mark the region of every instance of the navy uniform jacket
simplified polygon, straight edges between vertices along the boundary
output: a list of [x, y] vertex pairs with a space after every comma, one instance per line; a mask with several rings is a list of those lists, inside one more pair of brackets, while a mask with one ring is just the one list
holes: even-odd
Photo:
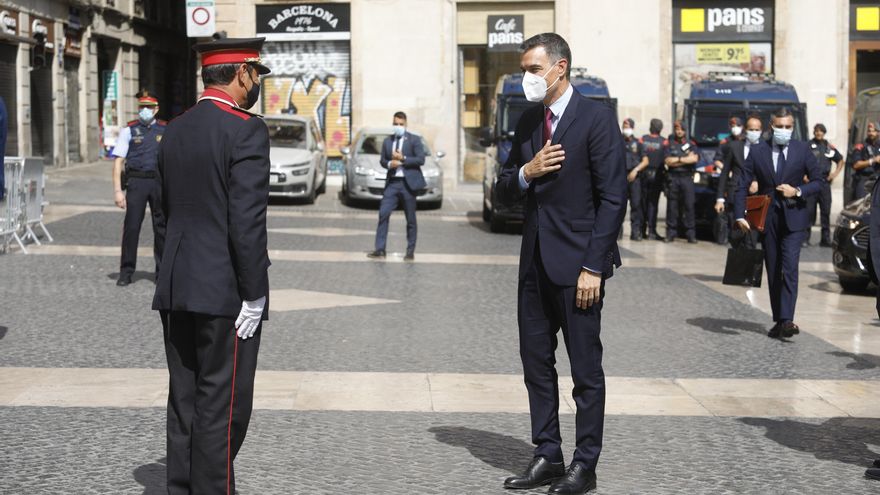
[[560, 170], [533, 180], [525, 194], [519, 186], [519, 169], [531, 160], [542, 147], [544, 104], [538, 104], [524, 111], [517, 125], [509, 157], [498, 179], [499, 199], [505, 203], [514, 203], [527, 196], [519, 272], [520, 279], [524, 278], [533, 261], [536, 239], [540, 244], [541, 262], [551, 282], [560, 286], [576, 286], [582, 267], [600, 271], [607, 279], [621, 262], [616, 240], [625, 214], [627, 199], [627, 187], [623, 139], [618, 127], [614, 111], [605, 105], [585, 98], [575, 90], [553, 134], [552, 144], [561, 144], [566, 154]]
[[[867, 160], [871, 159], [880, 153], [880, 148], [877, 144], [873, 144], [866, 140], [865, 142], [855, 145], [853, 153], [852, 163], [859, 161]], [[872, 177], [877, 170], [877, 164], [872, 164], [858, 171], [853, 171], [855, 175], [868, 177]]]
[[647, 170], [661, 171], [664, 170], [664, 165], [663, 161], [664, 157], [664, 138], [658, 134], [645, 134], [640, 140], [645, 153], [649, 158], [649, 162]]
[[814, 138], [809, 141], [811, 151], [816, 157], [822, 173], [823, 177], [827, 179], [831, 172], [833, 167], [832, 162], [837, 163], [843, 158], [839, 151], [831, 144], [826, 140], [818, 141]]
[[[161, 143], [159, 155], [159, 171], [162, 183], [163, 208], [167, 224], [166, 240], [152, 309], [193, 312], [233, 318], [239, 314], [243, 300], [255, 300], [269, 295], [266, 217], [269, 188], [269, 140], [267, 127], [260, 118], [219, 101], [204, 99], [168, 124]], [[204, 94], [233, 101], [231, 97], [220, 91], [209, 89]], [[264, 320], [268, 313], [267, 299]]]
[[[686, 140], [682, 142], [676, 141], [674, 137], [664, 142], [664, 159], [670, 157], [684, 157], [692, 152], [700, 156], [696, 144], [693, 140]], [[683, 165], [675, 167], [668, 167], [668, 173], [673, 175], [690, 174], [694, 174], [696, 163], [693, 164]]]
[[[757, 180], [759, 186], [757, 194], [770, 195], [774, 202], [782, 205], [788, 230], [793, 231], [808, 229], [810, 225], [809, 214], [806, 206], [806, 198], [819, 193], [821, 189], [822, 175], [817, 161], [806, 141], [790, 140], [785, 167], [775, 172], [773, 162], [771, 146], [765, 142], [751, 145], [750, 153], [744, 164], [735, 199], [736, 218], [744, 218], [747, 190], [752, 180]], [[781, 194], [776, 192], [776, 187], [782, 184], [788, 184], [795, 188], [800, 187], [802, 194], [800, 198], [793, 198], [783, 201]], [[805, 184], [803, 178], [808, 176], [809, 182]]]
[[628, 140], [624, 139], [624, 143], [626, 162], [626, 170], [629, 172], [635, 169], [641, 161], [643, 157], [647, 156], [642, 145], [641, 141], [633, 137]]
[[[425, 156], [422, 144], [420, 138], [408, 132], [404, 134], [401, 151], [405, 158], [403, 162], [404, 178], [411, 191], [417, 192], [427, 187], [421, 168], [425, 161]], [[395, 138], [393, 135], [384, 140], [380, 160], [380, 165], [388, 170], [386, 181], [394, 176], [397, 170], [389, 168], [389, 162], [392, 161], [392, 148]]]

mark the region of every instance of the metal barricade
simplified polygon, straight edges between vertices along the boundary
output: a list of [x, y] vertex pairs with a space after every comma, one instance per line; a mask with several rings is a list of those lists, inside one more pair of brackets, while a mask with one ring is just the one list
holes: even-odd
[[5, 198], [0, 203], [0, 252], [7, 252], [12, 240], [16, 241], [23, 253], [28, 254], [25, 242], [31, 240], [38, 245], [42, 244], [33, 228], [39, 226], [48, 241], [54, 241], [43, 223], [43, 209], [46, 204], [44, 200], [45, 178], [43, 171], [44, 163], [42, 158], [5, 157], [3, 171], [5, 175]]

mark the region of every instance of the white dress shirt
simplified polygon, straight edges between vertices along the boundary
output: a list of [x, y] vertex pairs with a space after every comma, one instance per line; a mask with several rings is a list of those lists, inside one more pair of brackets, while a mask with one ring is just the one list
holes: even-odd
[[[405, 137], [405, 136], [398, 137], [394, 136], [392, 144], [392, 151], [401, 151]], [[394, 177], [400, 178], [404, 178], [404, 168], [402, 164], [395, 169]]]

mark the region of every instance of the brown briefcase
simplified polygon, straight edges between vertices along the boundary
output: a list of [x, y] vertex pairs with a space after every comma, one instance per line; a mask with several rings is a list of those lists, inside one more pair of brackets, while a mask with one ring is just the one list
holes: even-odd
[[768, 195], [754, 195], [746, 197], [746, 214], [745, 218], [748, 222], [751, 228], [763, 233], [765, 228], [766, 217], [771, 203], [771, 197]]

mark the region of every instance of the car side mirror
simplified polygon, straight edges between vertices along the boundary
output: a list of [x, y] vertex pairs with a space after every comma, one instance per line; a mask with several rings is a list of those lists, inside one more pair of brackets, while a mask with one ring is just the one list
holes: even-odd
[[346, 146], [340, 149], [340, 152], [345, 156], [349, 156], [351, 152], [351, 151], [350, 147]]
[[492, 127], [483, 127], [480, 132], [480, 137], [479, 142], [481, 146], [485, 147], [489, 147], [495, 145], [495, 140], [494, 131]]
[[442, 151], [437, 151], [436, 153], [435, 151], [435, 156], [438, 160], [443, 158], [446, 156], [446, 152]]

